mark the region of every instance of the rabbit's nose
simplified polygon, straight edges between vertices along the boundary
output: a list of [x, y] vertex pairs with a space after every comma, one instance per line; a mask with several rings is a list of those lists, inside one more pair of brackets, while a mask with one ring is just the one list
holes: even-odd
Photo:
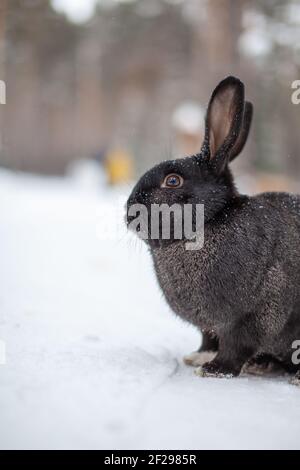
[[133, 193], [129, 198], [127, 202], [127, 211], [129, 207], [135, 204], [142, 204], [144, 202], [141, 193]]

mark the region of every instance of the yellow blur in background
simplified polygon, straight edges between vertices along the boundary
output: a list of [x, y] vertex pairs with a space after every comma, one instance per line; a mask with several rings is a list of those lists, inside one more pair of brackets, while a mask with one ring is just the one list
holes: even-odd
[[120, 149], [114, 149], [106, 155], [105, 163], [105, 167], [108, 180], [109, 184], [116, 185], [129, 182], [133, 177], [134, 173], [132, 156], [126, 150]]

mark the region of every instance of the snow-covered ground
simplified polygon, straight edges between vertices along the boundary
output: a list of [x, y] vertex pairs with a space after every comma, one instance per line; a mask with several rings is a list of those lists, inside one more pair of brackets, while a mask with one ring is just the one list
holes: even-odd
[[198, 347], [199, 335], [194, 329], [175, 317], [166, 305], [156, 283], [149, 256], [142, 244], [125, 236], [118, 240], [103, 240], [104, 222], [100, 207], [104, 201], [111, 208], [118, 196], [115, 192], [87, 191], [70, 180], [49, 179], [17, 175], [0, 171], [0, 341], [6, 348], [5, 364], [0, 365], [0, 448], [169, 448], [173, 449], [256, 448], [300, 448], [300, 389], [289, 385], [285, 378], [243, 377], [229, 380], [200, 378], [194, 375], [193, 370], [182, 364], [182, 356]]

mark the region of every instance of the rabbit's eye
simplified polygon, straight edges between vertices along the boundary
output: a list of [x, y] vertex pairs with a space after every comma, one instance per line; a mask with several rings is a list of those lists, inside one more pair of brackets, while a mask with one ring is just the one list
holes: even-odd
[[180, 175], [174, 174], [170, 174], [166, 176], [161, 186], [163, 188], [176, 188], [181, 187], [183, 183], [183, 179]]

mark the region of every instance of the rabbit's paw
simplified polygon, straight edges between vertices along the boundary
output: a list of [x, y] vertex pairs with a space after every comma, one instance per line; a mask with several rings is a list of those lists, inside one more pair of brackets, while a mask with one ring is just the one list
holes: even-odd
[[195, 351], [183, 357], [183, 360], [186, 365], [196, 367], [202, 366], [204, 364], [211, 361], [215, 358], [216, 354], [216, 352], [210, 351], [204, 351], [198, 352], [200, 351]]
[[283, 370], [279, 362], [276, 361], [271, 357], [267, 355], [260, 355], [262, 356], [255, 357], [251, 359], [245, 364], [243, 368], [243, 372], [247, 374], [260, 376], [270, 374], [279, 374]]
[[300, 387], [300, 371], [298, 371], [295, 375], [290, 381], [291, 384]]
[[195, 374], [202, 377], [228, 378], [231, 378], [239, 374], [233, 370], [216, 361], [211, 361], [213, 362], [203, 364], [203, 366], [198, 368], [195, 370]]

